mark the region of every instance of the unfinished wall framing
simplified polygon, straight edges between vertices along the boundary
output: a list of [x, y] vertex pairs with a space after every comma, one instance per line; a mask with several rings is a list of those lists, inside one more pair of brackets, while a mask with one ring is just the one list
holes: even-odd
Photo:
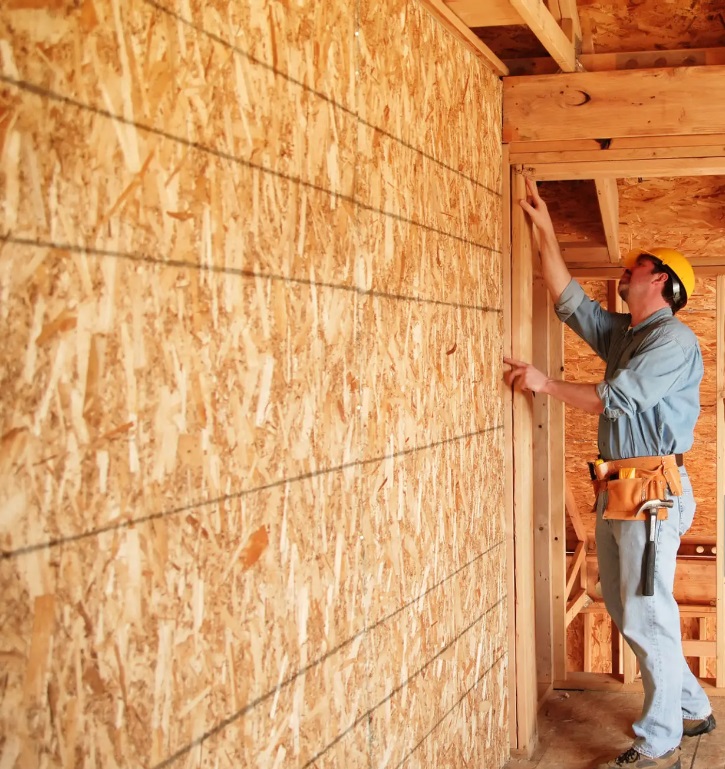
[[[606, 241], [616, 243], [616, 201], [611, 200], [612, 185], [605, 182], [624, 177], [655, 178], [722, 174], [725, 170], [712, 119], [699, 119], [711, 106], [711, 94], [694, 83], [714, 82], [722, 76], [722, 66], [651, 72], [559, 74], [555, 75], [504, 79], [504, 140], [513, 177], [526, 175], [538, 180], [596, 180]], [[725, 694], [725, 633], [723, 598], [723, 476], [722, 447], [725, 436], [722, 377], [725, 330], [722, 319], [725, 262], [704, 250], [692, 260], [698, 273], [699, 291], [683, 318], [702, 334], [706, 374], [701, 391], [702, 415], [696, 432], [697, 446], [689, 460], [700, 506], [697, 523], [683, 543], [677, 590], [681, 591], [684, 651], [712, 694]], [[580, 674], [567, 672], [553, 680], [556, 688], [637, 689], [635, 658], [617, 634], [613, 638], [593, 591], [596, 572], [586, 501], [592, 500], [586, 477], [576, 474], [582, 489], [566, 489], [560, 494], [536, 498], [551, 501], [547, 514], [537, 510], [537, 533], [563, 529], [565, 510], [572, 555], [566, 559], [567, 570], [550, 568], [551, 589], [536, 594], [545, 605], [528, 606], [528, 620], [533, 626], [536, 615], [553, 619], [552, 631], [575, 633], [580, 642], [578, 664], [599, 671]], [[563, 250], [572, 275], [586, 282], [600, 300], [610, 305], [617, 299], [611, 285], [621, 272], [609, 245], [598, 248], [571, 243]], [[537, 633], [537, 659], [546, 661], [538, 677], [540, 692], [545, 692], [550, 670], [567, 670], [567, 651], [553, 643], [553, 632]], [[594, 357], [564, 357], [567, 379], [594, 381], [598, 374], [590, 368]], [[516, 593], [524, 595], [541, 576], [535, 563], [517, 562]], [[546, 321], [542, 310], [534, 319], [535, 333], [525, 314], [513, 317], [512, 324], [522, 323], [528, 330], [517, 332], [523, 350]], [[527, 261], [533, 258], [524, 233], [518, 237], [513, 225], [512, 259]], [[516, 281], [516, 276], [529, 283], [536, 270], [536, 264], [513, 273], [512, 294], [530, 289]], [[517, 211], [522, 187], [513, 181], [510, 206]], [[553, 360], [545, 358], [545, 347], [537, 347], [540, 367], [549, 370]], [[513, 451], [533, 464], [529, 443]], [[532, 516], [515, 519], [515, 529], [533, 526]], [[654, 117], [664, 112], [679, 115], [671, 125]], [[585, 417], [577, 413], [576, 435], [582, 434]], [[609, 97], [616, 92], [617, 110], [611, 109]], [[513, 492], [526, 496], [529, 489], [518, 485]], [[568, 447], [568, 460], [582, 453]], [[606, 646], [607, 660], [597, 651]], [[590, 435], [597, 436], [594, 419]], [[575, 93], [589, 97], [576, 101]], [[521, 474], [521, 484], [530, 482]]]
[[3, 107], [1, 310], [8, 332], [0, 361], [3, 632], [0, 762], [4, 766], [235, 767], [502, 766], [508, 754], [506, 549], [503, 511], [501, 183], [501, 82], [416, 2], [389, 0], [381, 5], [86, 0], [31, 8], [11, 2], [0, 11]]

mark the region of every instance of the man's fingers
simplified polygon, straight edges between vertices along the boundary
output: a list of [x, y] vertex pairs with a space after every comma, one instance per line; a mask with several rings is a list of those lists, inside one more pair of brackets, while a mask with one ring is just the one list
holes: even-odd
[[519, 367], [528, 365], [527, 363], [519, 360], [504, 356], [502, 361], [506, 364]]
[[530, 214], [534, 213], [535, 209], [528, 201], [524, 199], [519, 200], [520, 205], [524, 211]]

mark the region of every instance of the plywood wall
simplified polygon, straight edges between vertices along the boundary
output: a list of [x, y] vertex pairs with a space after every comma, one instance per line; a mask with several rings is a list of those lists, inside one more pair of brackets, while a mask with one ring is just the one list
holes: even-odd
[[415, 2], [360, 3], [98, 0], [37, 3], [9, 0], [0, 12], [2, 191], [0, 290], [5, 345], [0, 356], [0, 576], [2, 587], [0, 763], [3, 767], [501, 767], [508, 753], [506, 585], [503, 516], [500, 83]]

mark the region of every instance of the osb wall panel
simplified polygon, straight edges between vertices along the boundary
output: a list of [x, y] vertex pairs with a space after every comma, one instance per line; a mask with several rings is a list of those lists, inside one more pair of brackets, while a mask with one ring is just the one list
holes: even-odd
[[0, 462], [3, 681], [0, 747], [3, 766], [286, 767], [503, 765], [508, 752], [507, 651], [501, 419], [500, 88], [498, 81], [413, 2], [360, 5], [88, 0], [51, 3], [40, 9], [12, 0], [2, 10], [2, 207], [0, 287], [7, 340], [0, 361], [2, 396]]

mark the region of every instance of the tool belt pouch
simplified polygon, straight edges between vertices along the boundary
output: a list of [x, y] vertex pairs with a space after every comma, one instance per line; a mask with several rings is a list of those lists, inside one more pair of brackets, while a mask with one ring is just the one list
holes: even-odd
[[[674, 458], [666, 457], [638, 458], [600, 464], [596, 468], [597, 479], [593, 483], [598, 505], [603, 503], [602, 518], [617, 520], [647, 520], [647, 513], [636, 514], [644, 502], [656, 499], [665, 499], [669, 488], [671, 495], [678, 496], [682, 493], [681, 479]], [[658, 508], [658, 520], [665, 520], [668, 516], [668, 508]], [[653, 468], [647, 470], [647, 465]]]

